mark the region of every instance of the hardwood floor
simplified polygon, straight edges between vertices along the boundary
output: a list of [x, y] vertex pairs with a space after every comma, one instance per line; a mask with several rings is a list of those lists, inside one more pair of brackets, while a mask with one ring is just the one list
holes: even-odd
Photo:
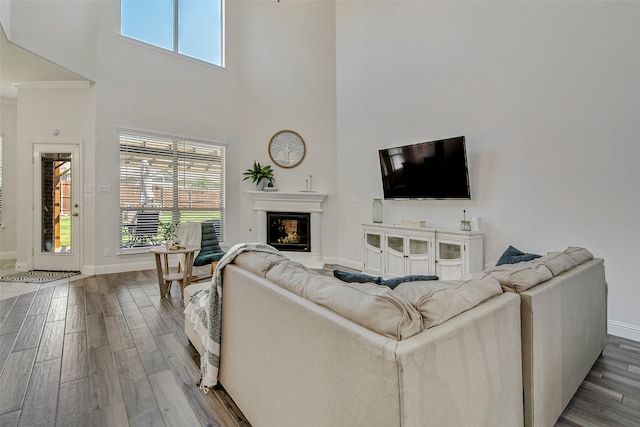
[[[48, 285], [24, 285], [22, 293], [15, 284], [0, 284], [0, 426], [197, 426], [246, 427], [251, 426], [222, 388], [205, 395], [195, 385], [199, 377], [198, 356], [183, 332], [183, 303], [179, 296], [179, 288], [175, 282], [169, 298], [160, 298], [154, 270], [62, 280]], [[611, 336], [608, 345], [556, 425], [561, 426], [640, 426], [640, 343]]]
[[15, 296], [0, 295], [0, 387], [0, 426], [213, 426], [232, 427], [249, 425], [223, 389], [213, 390], [206, 395], [197, 388], [196, 383], [199, 377], [198, 356], [183, 332], [183, 305], [177, 283], [173, 285], [170, 298], [160, 299], [155, 271], [150, 270], [59, 281], [52, 285], [40, 285], [37, 289]]

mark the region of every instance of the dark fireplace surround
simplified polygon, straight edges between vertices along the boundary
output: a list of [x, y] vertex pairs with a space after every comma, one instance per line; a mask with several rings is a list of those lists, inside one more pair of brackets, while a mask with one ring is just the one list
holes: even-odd
[[280, 251], [311, 252], [311, 228], [310, 213], [286, 212], [266, 212], [267, 216], [267, 243]]

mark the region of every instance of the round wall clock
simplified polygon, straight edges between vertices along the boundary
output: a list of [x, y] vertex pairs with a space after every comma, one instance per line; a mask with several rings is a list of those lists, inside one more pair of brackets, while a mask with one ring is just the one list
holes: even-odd
[[268, 149], [270, 157], [275, 164], [284, 168], [292, 168], [301, 163], [305, 156], [306, 152], [306, 147], [304, 141], [300, 135], [294, 131], [290, 130], [281, 130], [273, 135], [269, 143]]

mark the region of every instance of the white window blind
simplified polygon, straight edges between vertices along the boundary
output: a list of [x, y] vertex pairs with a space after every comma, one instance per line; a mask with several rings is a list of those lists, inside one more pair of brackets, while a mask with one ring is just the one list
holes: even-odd
[[162, 230], [164, 225], [187, 221], [210, 221], [214, 223], [218, 240], [223, 241], [224, 220], [225, 150], [223, 145], [190, 141], [168, 137], [120, 132], [120, 178], [121, 248], [132, 248], [158, 245], [163, 241]]

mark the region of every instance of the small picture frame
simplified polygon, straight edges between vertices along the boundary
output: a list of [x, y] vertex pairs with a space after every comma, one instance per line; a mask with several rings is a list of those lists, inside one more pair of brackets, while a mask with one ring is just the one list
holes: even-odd
[[284, 168], [293, 168], [302, 162], [306, 154], [306, 147], [303, 139], [297, 132], [290, 130], [282, 130], [275, 133], [270, 140], [268, 147], [269, 154], [272, 161], [277, 165]]

